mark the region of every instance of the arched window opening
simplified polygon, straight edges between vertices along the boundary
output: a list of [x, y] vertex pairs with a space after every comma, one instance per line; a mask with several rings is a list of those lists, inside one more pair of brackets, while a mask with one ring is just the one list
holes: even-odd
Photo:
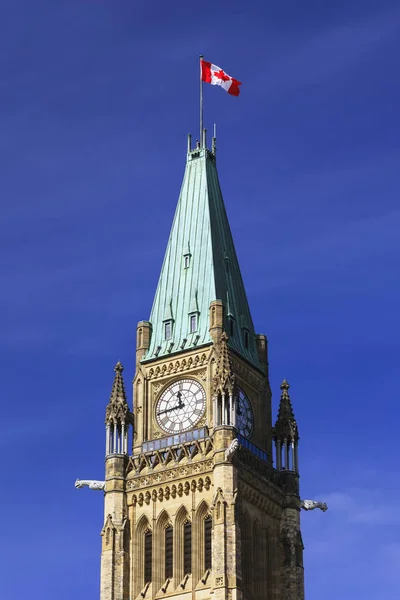
[[144, 537], [144, 583], [151, 583], [152, 579], [152, 531], [146, 531]]
[[184, 575], [191, 574], [192, 570], [192, 525], [190, 521], [186, 521], [184, 525]]
[[223, 424], [223, 420], [222, 401], [222, 396], [220, 392], [218, 392], [217, 403], [217, 425], [221, 425]]
[[165, 530], [165, 579], [171, 579], [173, 576], [173, 529], [170, 524]]
[[246, 329], [245, 328], [243, 333], [244, 337], [244, 344], [246, 349], [250, 348], [249, 347], [249, 331]]
[[212, 519], [209, 515], [204, 521], [204, 569], [207, 570], [212, 568]]

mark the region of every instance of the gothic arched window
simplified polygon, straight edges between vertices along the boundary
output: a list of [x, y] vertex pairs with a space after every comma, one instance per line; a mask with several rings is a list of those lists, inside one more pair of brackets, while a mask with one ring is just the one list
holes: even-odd
[[150, 583], [152, 580], [152, 531], [146, 531], [144, 535], [144, 583]]
[[173, 576], [173, 529], [171, 525], [168, 525], [165, 530], [165, 579], [171, 579]]
[[212, 520], [211, 516], [207, 516], [207, 517], [204, 521], [204, 569], [207, 570], [212, 568]]
[[184, 575], [191, 574], [192, 570], [192, 525], [190, 521], [186, 521], [184, 524], [183, 538], [184, 556]]

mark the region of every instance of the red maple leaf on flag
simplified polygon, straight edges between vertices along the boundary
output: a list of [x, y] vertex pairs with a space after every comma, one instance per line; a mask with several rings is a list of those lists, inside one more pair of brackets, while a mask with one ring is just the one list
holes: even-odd
[[231, 80], [231, 77], [226, 74], [221, 68], [220, 71], [215, 71], [214, 73], [214, 77], [216, 77], [222, 80], [223, 81], [227, 81]]

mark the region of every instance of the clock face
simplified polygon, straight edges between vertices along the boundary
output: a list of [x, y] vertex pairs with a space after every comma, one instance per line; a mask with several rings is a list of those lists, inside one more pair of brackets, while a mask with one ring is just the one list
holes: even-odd
[[191, 379], [184, 379], [176, 382], [171, 385], [163, 392], [156, 405], [156, 419], [159, 426], [165, 431], [169, 433], [179, 433], [185, 431], [194, 427], [201, 418], [204, 412], [206, 404], [206, 397], [203, 387], [197, 382]]
[[251, 405], [249, 400], [247, 396], [244, 391], [239, 387], [237, 391], [236, 402], [236, 427], [241, 435], [247, 438], [251, 436], [253, 430], [254, 424], [254, 417]]

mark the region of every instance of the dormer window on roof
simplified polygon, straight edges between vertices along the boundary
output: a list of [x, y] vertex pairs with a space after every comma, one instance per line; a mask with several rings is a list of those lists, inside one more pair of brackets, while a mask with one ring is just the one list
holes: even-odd
[[244, 345], [247, 350], [249, 347], [249, 331], [248, 329], [244, 329], [243, 331]]
[[192, 314], [190, 314], [189, 317], [190, 333], [193, 333], [197, 331], [198, 323], [198, 314], [196, 313]]
[[191, 256], [190, 245], [188, 242], [186, 251], [183, 256], [183, 263], [184, 269], [190, 268], [189, 267], [191, 263]]
[[232, 314], [229, 316], [228, 317], [228, 323], [229, 331], [229, 335], [231, 338], [234, 334], [235, 329], [234, 324], [235, 320]]
[[172, 328], [173, 324], [172, 320], [168, 320], [164, 322], [164, 339], [167, 341], [171, 339], [172, 337]]
[[225, 253], [224, 257], [225, 263], [225, 265], [226, 273], [230, 273], [230, 261], [229, 256]]

